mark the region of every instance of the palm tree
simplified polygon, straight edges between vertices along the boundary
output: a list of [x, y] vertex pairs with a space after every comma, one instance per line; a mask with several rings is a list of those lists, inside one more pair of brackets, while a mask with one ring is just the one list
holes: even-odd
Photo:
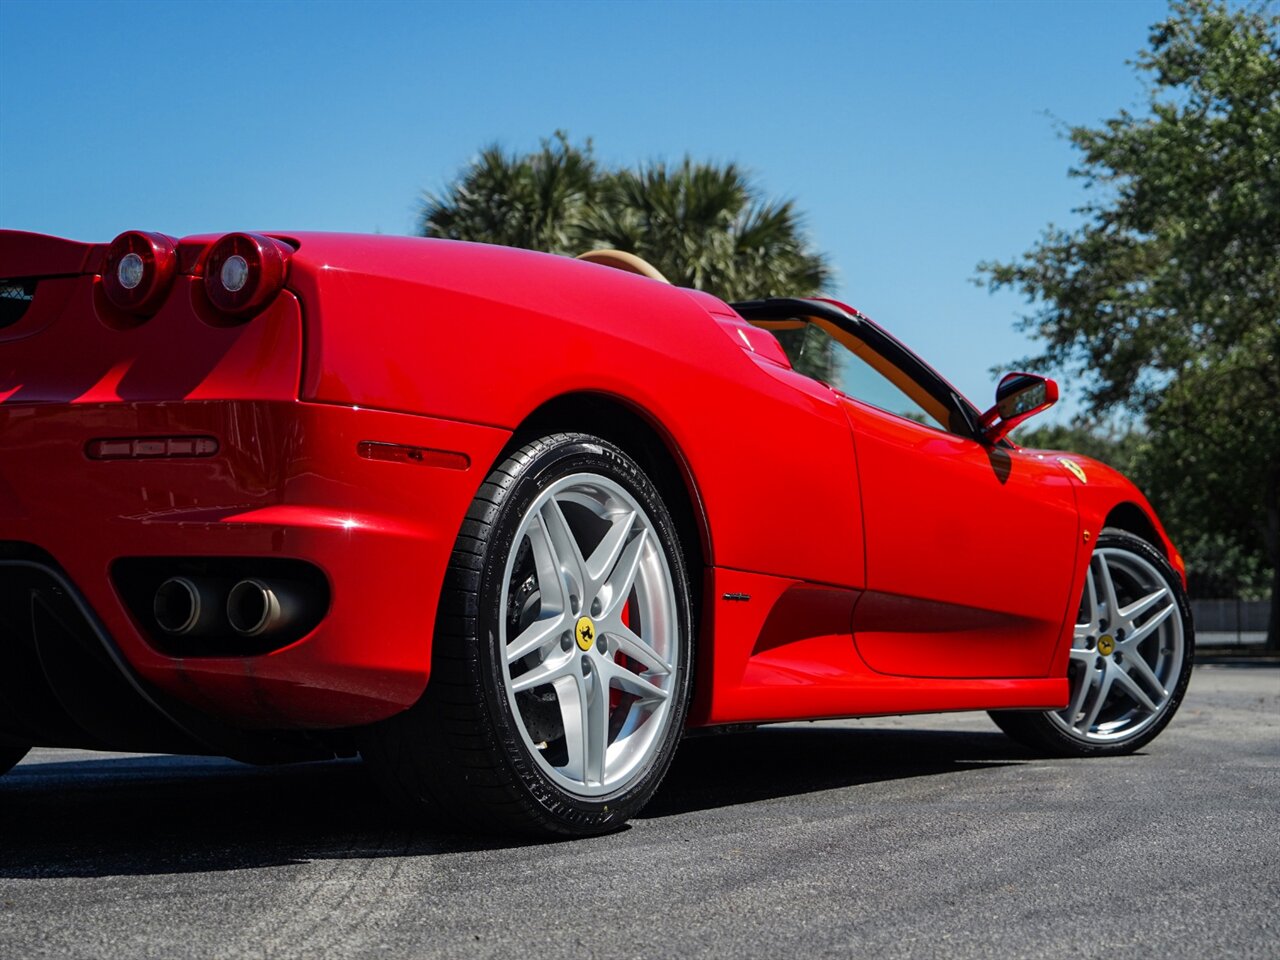
[[672, 169], [659, 162], [609, 174], [586, 219], [586, 232], [595, 247], [625, 250], [647, 259], [675, 283], [707, 291], [729, 301], [779, 295], [807, 296], [816, 294], [832, 275], [823, 255], [810, 251], [793, 201], [763, 201], [758, 190], [734, 163], [719, 167], [686, 159]]
[[589, 140], [583, 149], [571, 145], [564, 133], [558, 130], [552, 139], [542, 141], [539, 151], [525, 155], [507, 154], [496, 144], [484, 148], [442, 194], [427, 193], [422, 202], [421, 233], [425, 236], [498, 244], [574, 256], [587, 247], [582, 225], [588, 207], [598, 191], [601, 177]]
[[[497, 145], [484, 149], [442, 194], [428, 194], [423, 201], [422, 235], [501, 244], [572, 256], [590, 249], [619, 249], [646, 259], [675, 284], [707, 291], [727, 301], [777, 296], [815, 296], [833, 279], [828, 259], [810, 247], [802, 219], [792, 200], [768, 200], [737, 164], [696, 163], [687, 157], [674, 166], [659, 162], [609, 171], [596, 163], [591, 142], [576, 148], [560, 130], [537, 151], [526, 155], [506, 154]], [[830, 344], [819, 330], [781, 331], [780, 338], [798, 370], [830, 382], [834, 360]]]

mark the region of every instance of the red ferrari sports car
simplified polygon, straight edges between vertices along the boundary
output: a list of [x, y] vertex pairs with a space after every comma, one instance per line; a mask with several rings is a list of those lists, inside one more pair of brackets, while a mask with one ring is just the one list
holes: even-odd
[[985, 709], [1008, 734], [1043, 752], [1101, 756], [1136, 750], [1169, 723], [1189, 679], [1194, 644], [1181, 559], [1142, 494], [1112, 469], [1078, 456], [1018, 448], [1007, 432], [1057, 398], [1054, 382], [1024, 373], [1005, 377], [988, 412], [975, 408], [926, 363], [858, 311], [826, 299], [770, 299], [734, 304], [665, 283], [652, 267], [625, 253], [598, 251], [577, 260], [500, 247], [420, 239], [325, 234], [190, 236], [130, 231], [103, 245], [5, 230], [0, 246], [0, 772], [35, 745], [224, 755], [258, 763], [361, 754], [387, 789], [415, 810], [444, 809], [477, 828], [543, 834], [594, 834], [620, 826], [654, 794], [687, 730], [814, 718]]

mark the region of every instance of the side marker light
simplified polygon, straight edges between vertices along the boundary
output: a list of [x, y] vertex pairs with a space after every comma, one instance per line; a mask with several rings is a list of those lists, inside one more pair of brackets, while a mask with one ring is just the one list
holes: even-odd
[[470, 465], [470, 457], [461, 453], [414, 446], [374, 441], [360, 441], [357, 446], [358, 455], [366, 459], [437, 467], [449, 469], [466, 470]]

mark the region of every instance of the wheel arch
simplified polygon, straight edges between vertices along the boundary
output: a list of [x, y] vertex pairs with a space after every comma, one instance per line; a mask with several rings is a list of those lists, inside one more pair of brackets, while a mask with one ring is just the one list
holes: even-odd
[[678, 444], [656, 419], [639, 407], [618, 397], [596, 392], [576, 392], [561, 395], [542, 403], [522, 420], [513, 433], [511, 447], [517, 447], [534, 437], [562, 431], [586, 432], [615, 444], [638, 463], [658, 488], [677, 528], [693, 594], [695, 611], [700, 610], [703, 570], [712, 565], [712, 537], [704, 505], [697, 483]]
[[1130, 501], [1124, 501], [1114, 506], [1107, 514], [1104, 523], [1104, 527], [1118, 528], [1141, 538], [1149, 543], [1169, 560], [1168, 545], [1165, 537], [1161, 535], [1154, 522], [1140, 506]]

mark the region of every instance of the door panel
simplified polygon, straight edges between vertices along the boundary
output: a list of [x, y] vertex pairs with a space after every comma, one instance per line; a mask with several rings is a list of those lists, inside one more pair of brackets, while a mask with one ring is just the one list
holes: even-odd
[[1029, 677], [1046, 675], [1054, 647], [1070, 613], [1070, 594], [1079, 529], [1078, 512], [1069, 480], [1055, 465], [1023, 451], [987, 447], [970, 439], [929, 427], [848, 398], [842, 401], [854, 434], [864, 518], [867, 591], [854, 610], [854, 642], [869, 666], [882, 673], [926, 677]]

